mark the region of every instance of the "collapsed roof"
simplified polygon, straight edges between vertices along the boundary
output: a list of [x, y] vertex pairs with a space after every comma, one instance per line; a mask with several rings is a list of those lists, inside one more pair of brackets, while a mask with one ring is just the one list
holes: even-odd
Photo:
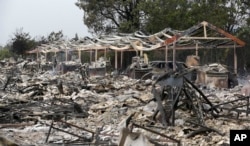
[[29, 51], [26, 53], [35, 53], [40, 52], [45, 53], [52, 52], [56, 52], [68, 50], [89, 50], [93, 49], [97, 50], [102, 49], [108, 49], [120, 51], [150, 51], [163, 48], [167, 46], [171, 49], [189, 49], [212, 48], [228, 48], [243, 47], [245, 44], [245, 42], [217, 27], [205, 21], [204, 21], [184, 31], [174, 30], [170, 28], [166, 28], [158, 33], [147, 35], [141, 31], [137, 31], [133, 33], [121, 33], [106, 35], [102, 35], [96, 38], [92, 38], [86, 37], [77, 41], [71, 41], [53, 42], [53, 44], [43, 44], [34, 50]]

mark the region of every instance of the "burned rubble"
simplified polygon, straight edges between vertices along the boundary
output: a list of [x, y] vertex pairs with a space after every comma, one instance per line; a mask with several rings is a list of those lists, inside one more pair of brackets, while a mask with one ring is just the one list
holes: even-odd
[[190, 78], [190, 73], [194, 70], [189, 68], [177, 72], [171, 71], [164, 74], [155, 80], [149, 79], [142, 80], [138, 79], [133, 79], [125, 75], [112, 76], [108, 74], [104, 76], [86, 76], [78, 69], [64, 73], [54, 71], [50, 69], [45, 71], [37, 68], [37, 64], [33, 64], [33, 67], [25, 66], [25, 60], [11, 64], [6, 62], [2, 65], [1, 74], [0, 122], [1, 132], [1, 141], [11, 140], [13, 144], [26, 146], [31, 145], [130, 145], [222, 145], [229, 145], [229, 129], [249, 129], [250, 126], [248, 114], [249, 110], [249, 86], [240, 83], [233, 88], [202, 88], [196, 85]]

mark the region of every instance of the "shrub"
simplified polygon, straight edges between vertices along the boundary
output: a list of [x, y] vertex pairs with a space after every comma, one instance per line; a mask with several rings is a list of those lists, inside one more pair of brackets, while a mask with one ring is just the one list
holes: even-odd
[[8, 50], [10, 49], [5, 48], [3, 49], [1, 49], [0, 52], [0, 60], [3, 60], [4, 58], [8, 58], [12, 56], [12, 53]]

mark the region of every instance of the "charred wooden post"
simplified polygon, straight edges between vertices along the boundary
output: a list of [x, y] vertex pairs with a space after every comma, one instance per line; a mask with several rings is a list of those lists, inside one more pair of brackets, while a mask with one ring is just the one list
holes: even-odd
[[247, 116], [248, 116], [249, 108], [249, 95], [247, 99], [246, 97], [247, 102], [246, 115]]
[[50, 135], [53, 124], [54, 121], [52, 120], [48, 133], [46, 138], [45, 143], [47, 143]]
[[56, 85], [58, 89], [60, 94], [64, 94], [62, 81], [60, 80], [58, 80], [57, 83], [57, 85]]

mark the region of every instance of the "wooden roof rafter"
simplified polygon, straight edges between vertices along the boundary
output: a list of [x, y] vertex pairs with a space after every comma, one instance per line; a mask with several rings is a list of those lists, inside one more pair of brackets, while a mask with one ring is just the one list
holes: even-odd
[[[203, 46], [207, 45], [211, 46], [215, 46], [218, 48], [228, 48], [241, 47], [245, 46], [245, 42], [225, 31], [205, 21], [204, 21], [200, 23], [182, 32], [183, 33], [176, 34], [171, 38], [166, 39], [164, 43], [164, 45], [169, 45], [167, 46], [173, 47], [174, 42], [175, 44], [175, 48], [178, 49], [185, 49], [185, 43], [188, 44], [186, 45], [187, 49], [193, 48], [193, 49], [197, 48], [196, 43], [198, 42], [199, 45]], [[191, 46], [190, 43], [194, 43]]]

